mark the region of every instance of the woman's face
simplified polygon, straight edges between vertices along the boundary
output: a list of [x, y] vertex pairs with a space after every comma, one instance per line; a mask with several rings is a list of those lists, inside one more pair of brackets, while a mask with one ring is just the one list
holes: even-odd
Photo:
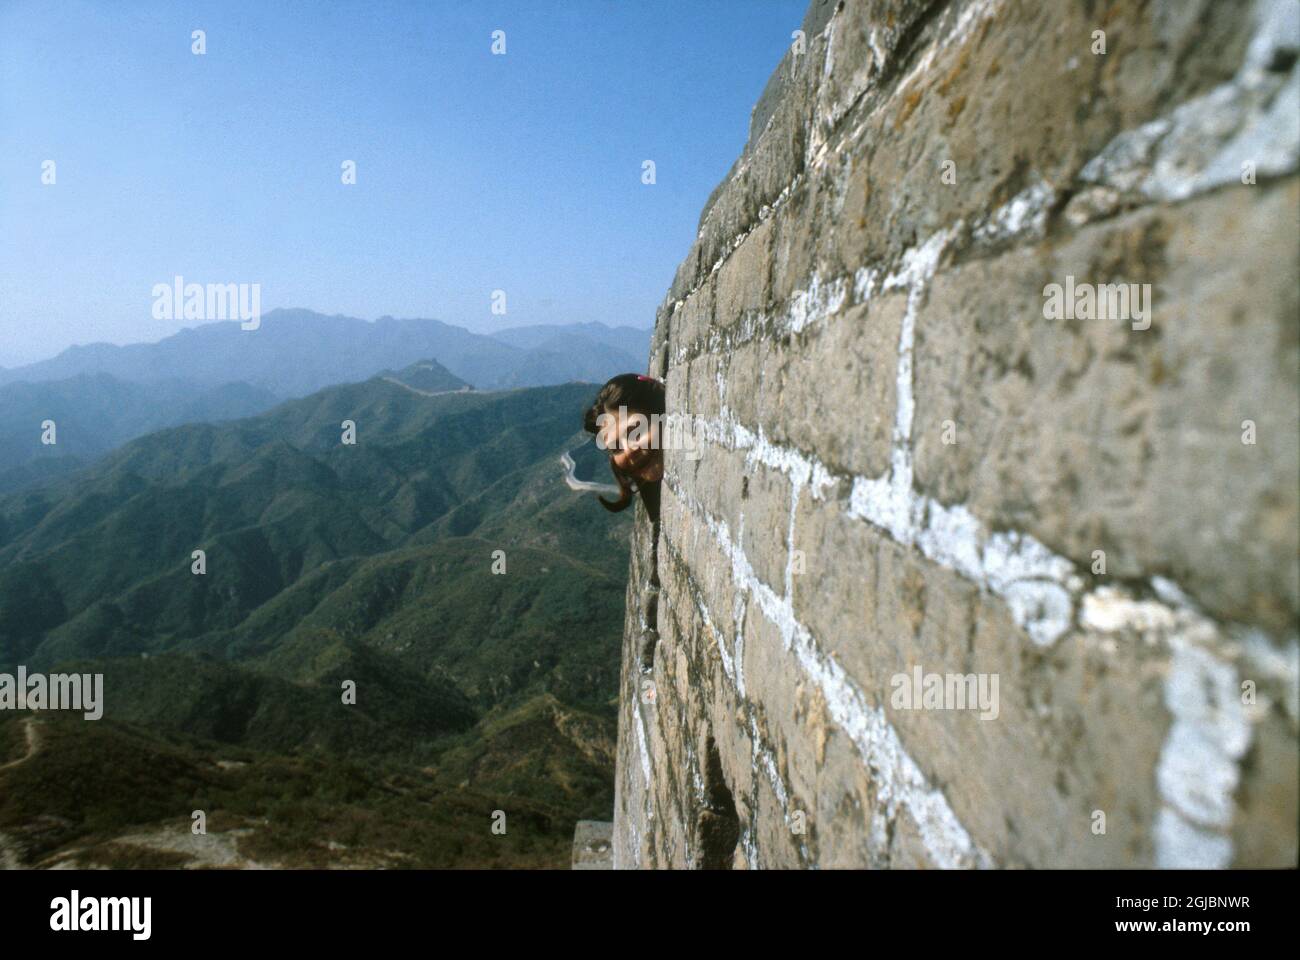
[[617, 410], [607, 410], [607, 416], [603, 417], [598, 437], [601, 446], [610, 452], [615, 467], [624, 474], [640, 482], [660, 482], [664, 472], [662, 451], [659, 441], [659, 424], [656, 419], [621, 408]]

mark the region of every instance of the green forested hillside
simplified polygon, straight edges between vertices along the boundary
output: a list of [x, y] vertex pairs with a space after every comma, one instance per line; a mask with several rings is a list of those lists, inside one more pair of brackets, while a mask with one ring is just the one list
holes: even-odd
[[[426, 393], [387, 376], [336, 387], [240, 422], [186, 426], [139, 438], [82, 472], [0, 499], [0, 670], [66, 667], [105, 674], [105, 721], [39, 716], [52, 735], [35, 757], [0, 774], [0, 828], [31, 862], [131, 861], [139, 852], [116, 835], [166, 819], [115, 797], [103, 810], [84, 798], [51, 829], [40, 830], [42, 779], [21, 787], [47, 764], [68, 764], [77, 780], [105, 776], [88, 744], [132, 738], [222, 782], [241, 856], [285, 865], [325, 865], [317, 845], [257, 809], [256, 771], [293, 770], [293, 781], [318, 784], [285, 802], [311, 822], [328, 821], [333, 778], [356, 775], [358, 788], [336, 812], [348, 823], [349, 866], [381, 840], [375, 810], [393, 803], [430, 832], [369, 865], [564, 864], [573, 819], [607, 815], [612, 802], [612, 738], [626, 567], [627, 523], [564, 487], [557, 458], [574, 440], [594, 386], [581, 384], [498, 393]], [[531, 840], [483, 846], [490, 815], [496, 809], [526, 811]], [[191, 776], [146, 790], [175, 803], [185, 827]], [[193, 573], [194, 551], [205, 553], [206, 574]], [[463, 820], [474, 842], [452, 843]], [[346, 681], [355, 684], [356, 704], [342, 702]], [[355, 444], [344, 443], [345, 420], [355, 427]], [[242, 758], [210, 770], [232, 750]], [[0, 714], [0, 735], [15, 723]]]

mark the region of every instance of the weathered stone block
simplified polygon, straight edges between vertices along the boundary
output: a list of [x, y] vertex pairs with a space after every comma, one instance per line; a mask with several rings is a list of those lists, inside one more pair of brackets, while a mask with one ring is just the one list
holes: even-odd
[[576, 823], [573, 847], [572, 870], [605, 870], [612, 869], [612, 822], [583, 820]]

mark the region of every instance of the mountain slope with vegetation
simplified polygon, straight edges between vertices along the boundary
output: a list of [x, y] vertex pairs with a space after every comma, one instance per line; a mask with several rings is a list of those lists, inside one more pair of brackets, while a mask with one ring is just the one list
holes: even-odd
[[[14, 799], [16, 790], [59, 791], [52, 781], [21, 788], [47, 764], [68, 764], [80, 781], [101, 778], [93, 751], [72, 736], [54, 736], [37, 759], [0, 774], [0, 830], [28, 863], [155, 863], [163, 847], [182, 858], [187, 847], [158, 839], [186, 826], [196, 782], [212, 786], [240, 864], [327, 865], [332, 844], [351, 852], [334, 865], [563, 865], [575, 819], [606, 815], [612, 803], [614, 709], [626, 569], [627, 524], [564, 487], [557, 457], [573, 443], [590, 384], [493, 393], [416, 391], [388, 374], [286, 403], [250, 420], [180, 427], [136, 439], [81, 473], [0, 498], [0, 669], [73, 669], [105, 675], [105, 721], [44, 715], [37, 722], [86, 731], [109, 752], [131, 739], [162, 757], [175, 782], [150, 787], [176, 809], [167, 817], [113, 798], [108, 811], [54, 797]], [[323, 848], [259, 803], [261, 779], [284, 777], [302, 786], [284, 816], [347, 821]], [[494, 845], [489, 822], [495, 810], [520, 813], [515, 840]], [[427, 835], [389, 842], [388, 817], [423, 826]], [[341, 807], [332, 799], [338, 777], [357, 780]], [[203, 551], [206, 573], [194, 573], [194, 551]], [[345, 420], [355, 425], [355, 443], [345, 443]], [[141, 829], [154, 840], [122, 840]]]

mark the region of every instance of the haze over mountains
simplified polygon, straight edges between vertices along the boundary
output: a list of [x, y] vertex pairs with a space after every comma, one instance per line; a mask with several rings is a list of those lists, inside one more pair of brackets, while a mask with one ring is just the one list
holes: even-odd
[[[386, 317], [374, 322], [297, 310], [275, 310], [263, 317], [259, 329], [245, 331], [234, 321], [207, 324], [182, 331], [157, 343], [124, 345], [93, 344], [71, 348], [49, 360], [0, 372], [0, 493], [12, 492], [82, 467], [125, 442], [154, 431], [186, 423], [216, 422], [259, 414], [281, 402], [341, 383], [365, 381], [378, 374], [403, 379], [414, 389], [435, 392], [471, 387], [481, 390], [508, 389], [581, 381], [599, 383], [618, 373], [643, 369], [650, 331], [595, 323], [509, 328], [486, 337], [437, 320], [398, 320]], [[49, 444], [43, 424], [54, 423], [57, 442]]]
[[[156, 430], [185, 423], [222, 421], [257, 414], [279, 403], [281, 399], [268, 390], [238, 381], [209, 386], [173, 378], [141, 383], [122, 380], [105, 373], [83, 373], [67, 379], [47, 382], [15, 382], [0, 387], [0, 493], [10, 492], [78, 468], [130, 440]], [[46, 421], [55, 424], [55, 444], [43, 443]]]
[[484, 336], [438, 320], [383, 317], [373, 322], [338, 315], [328, 316], [302, 309], [279, 309], [262, 316], [259, 329], [245, 331], [237, 321], [214, 322], [183, 330], [156, 343], [119, 346], [102, 343], [71, 347], [52, 359], [0, 371], [0, 383], [61, 380], [87, 374], [103, 374], [140, 384], [182, 379], [205, 387], [241, 381], [284, 398], [299, 397], [334, 384], [368, 379], [382, 369], [401, 369], [421, 360], [434, 359], [477, 389], [486, 390], [536, 386], [573, 381], [602, 382], [614, 374], [644, 367], [650, 330], [590, 323], [567, 326], [516, 327]]

